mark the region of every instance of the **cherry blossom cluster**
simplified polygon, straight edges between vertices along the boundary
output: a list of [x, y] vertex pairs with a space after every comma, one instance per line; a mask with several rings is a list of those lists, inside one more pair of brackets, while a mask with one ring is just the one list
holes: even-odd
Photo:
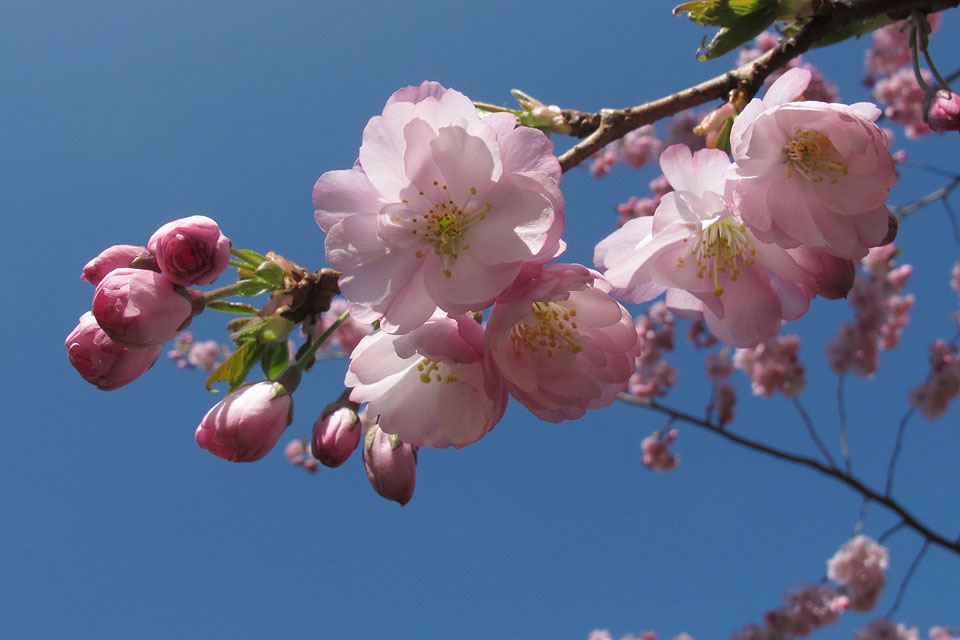
[[[765, 81], [765, 85], [769, 87], [788, 70], [794, 68], [802, 68], [810, 71], [811, 75], [810, 83], [804, 92], [805, 97], [809, 100], [824, 102], [837, 102], [839, 98], [836, 86], [827, 80], [815, 66], [802, 60], [802, 56], [797, 56], [789, 61], [785, 66], [769, 75]], [[756, 37], [753, 47], [745, 47], [740, 50], [737, 64], [742, 66], [754, 60], [781, 43], [781, 35], [766, 31]]]
[[708, 414], [714, 417], [717, 425], [722, 426], [732, 422], [735, 416], [734, 409], [737, 402], [737, 394], [734, 386], [727, 380], [735, 369], [727, 357], [727, 350], [723, 349], [720, 353], [708, 353], [705, 359], [705, 373], [707, 378], [713, 382], [713, 387], [711, 395], [711, 401], [708, 407]]
[[764, 98], [751, 101], [734, 121], [729, 139], [734, 162], [720, 149], [691, 150], [682, 144], [669, 147], [660, 156], [661, 169], [674, 190], [662, 196], [654, 216], [633, 218], [596, 246], [595, 263], [613, 285], [613, 296], [626, 302], [643, 303], [665, 292], [668, 309], [682, 317], [704, 320], [712, 333], [731, 346], [751, 348], [776, 334], [783, 323], [805, 314], [813, 297], [842, 298], [853, 284], [853, 261], [892, 239], [896, 224], [885, 202], [897, 177], [884, 133], [874, 124], [880, 110], [866, 103], [848, 105], [799, 100], [811, 81], [811, 71], [795, 67], [770, 86]]
[[217, 366], [231, 353], [228, 347], [213, 340], [198, 342], [189, 331], [183, 331], [174, 339], [174, 349], [168, 351], [167, 356], [170, 360], [176, 363], [179, 368], [186, 369], [198, 368], [208, 372], [212, 371]]
[[733, 357], [733, 366], [742, 371], [751, 379], [751, 389], [755, 396], [770, 397], [778, 391], [790, 398], [796, 397], [806, 385], [805, 369], [799, 358], [800, 338], [792, 334], [784, 336], [776, 336], [754, 347], [737, 349]]
[[629, 379], [628, 390], [631, 395], [641, 398], [653, 398], [663, 396], [675, 384], [677, 377], [676, 369], [663, 358], [663, 351], [673, 351], [675, 343], [675, 319], [663, 303], [655, 303], [648, 308], [645, 313], [638, 315], [635, 322], [638, 338], [639, 354], [636, 359], [636, 370]]
[[[587, 410], [611, 403], [634, 371], [637, 332], [631, 317], [608, 293], [610, 287], [597, 272], [576, 264], [547, 264], [563, 253], [563, 199], [559, 189], [560, 167], [548, 137], [536, 128], [518, 126], [514, 113], [494, 113], [482, 118], [468, 97], [431, 81], [397, 91], [366, 127], [355, 167], [322, 174], [314, 189], [315, 219], [327, 234], [325, 246], [328, 263], [341, 272], [339, 287], [356, 322], [379, 325], [379, 331], [362, 337], [352, 350], [346, 379], [350, 402], [366, 405], [367, 415], [376, 416], [377, 428], [367, 432], [367, 451], [381, 451], [383, 438], [391, 439], [392, 452], [403, 446], [463, 447], [478, 440], [500, 420], [511, 395], [541, 419], [553, 422], [578, 418]], [[486, 324], [480, 324], [480, 312], [487, 312]]]
[[230, 258], [230, 240], [223, 235], [215, 222], [204, 216], [192, 216], [166, 223], [150, 237], [146, 246], [116, 245], [105, 250], [83, 268], [82, 279], [96, 287], [91, 310], [82, 316], [79, 324], [67, 338], [65, 344], [70, 362], [86, 380], [103, 390], [113, 390], [130, 383], [152, 366], [162, 352], [164, 343], [174, 338], [190, 321], [197, 311], [195, 297], [186, 287], [212, 283], [225, 270]]
[[[854, 640], [920, 640], [916, 627], [909, 628], [902, 624], [896, 624], [885, 618], [878, 618], [865, 627], [855, 630], [853, 637]], [[931, 628], [931, 636], [932, 640], [936, 640], [932, 634], [933, 630]]]
[[858, 535], [844, 544], [828, 562], [828, 578], [845, 588], [846, 594], [850, 599], [850, 608], [856, 611], [868, 611], [874, 608], [886, 584], [885, 573], [889, 565], [889, 554], [887, 549], [866, 535]]
[[857, 275], [848, 300], [854, 311], [854, 321], [842, 325], [835, 337], [827, 344], [827, 356], [833, 370], [841, 374], [851, 371], [861, 376], [871, 376], [877, 371], [879, 364], [878, 353], [882, 350], [890, 350], [897, 346], [901, 334], [909, 321], [909, 313], [915, 301], [913, 294], [899, 295], [914, 270], [910, 264], [894, 266], [898, 250], [893, 244], [872, 249], [861, 261], [862, 273]]
[[644, 466], [655, 471], [668, 471], [676, 468], [679, 461], [669, 448], [678, 435], [678, 429], [671, 429], [667, 431], [655, 431], [641, 442], [642, 456], [641, 460]]
[[657, 158], [663, 145], [662, 141], [658, 137], [654, 125], [645, 125], [630, 132], [619, 140], [605, 147], [591, 156], [590, 173], [595, 178], [600, 178], [609, 174], [613, 167], [622, 160], [627, 165], [635, 169], [641, 169]]
[[921, 410], [925, 417], [930, 420], [936, 420], [942, 418], [945, 414], [951, 401], [960, 395], [960, 354], [956, 345], [950, 344], [940, 338], [929, 347], [930, 357], [930, 371], [927, 381], [908, 391], [908, 398], [911, 406]]

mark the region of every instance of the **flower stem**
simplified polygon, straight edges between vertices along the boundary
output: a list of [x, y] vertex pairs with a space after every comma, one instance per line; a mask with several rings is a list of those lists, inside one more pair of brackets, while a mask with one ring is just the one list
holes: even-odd
[[346, 311], [313, 343], [310, 346], [292, 366], [299, 371], [303, 371], [313, 358], [316, 352], [325, 342], [350, 316], [350, 312]]

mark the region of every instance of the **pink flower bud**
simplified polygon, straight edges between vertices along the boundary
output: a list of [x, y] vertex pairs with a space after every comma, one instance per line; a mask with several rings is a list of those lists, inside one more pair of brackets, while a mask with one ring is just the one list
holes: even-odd
[[356, 448], [361, 435], [360, 420], [356, 412], [358, 405], [348, 401], [347, 406], [335, 403], [327, 407], [314, 425], [311, 443], [311, 451], [313, 456], [327, 467], [338, 467], [348, 459]]
[[940, 132], [960, 130], [960, 95], [948, 91], [942, 90], [937, 92], [929, 107], [927, 114], [927, 120], [930, 127], [934, 130]]
[[272, 449], [292, 419], [292, 398], [279, 383], [264, 381], [243, 387], [232, 393], [208, 411], [197, 428], [195, 436], [199, 446], [224, 459], [235, 462], [251, 462], [261, 459]]
[[196, 215], [166, 223], [151, 236], [147, 247], [156, 254], [157, 263], [162, 273], [175, 283], [183, 286], [202, 285], [209, 284], [215, 281], [229, 264], [231, 243], [221, 232], [216, 222], [206, 216]]
[[92, 311], [102, 329], [116, 342], [124, 346], [136, 348], [161, 344], [173, 338], [192, 315], [192, 305], [189, 299], [175, 290], [172, 282], [162, 275], [152, 271], [127, 268], [121, 268], [112, 271], [100, 281], [95, 292]]
[[90, 283], [95, 286], [111, 271], [118, 268], [129, 268], [133, 260], [146, 251], [145, 247], [129, 245], [114, 245], [105, 250], [84, 266], [81, 279]]
[[102, 330], [91, 312], [87, 312], [80, 318], [78, 326], [69, 334], [65, 342], [70, 362], [84, 379], [102, 390], [113, 390], [130, 383], [151, 367], [158, 358], [163, 346], [159, 344], [141, 349], [128, 349], [111, 340]]
[[413, 447], [409, 444], [400, 442], [399, 439], [382, 431], [375, 425], [368, 432], [364, 443], [363, 456], [366, 472], [371, 485], [382, 497], [398, 502], [402, 506], [409, 502], [413, 495], [415, 486], [416, 456]]

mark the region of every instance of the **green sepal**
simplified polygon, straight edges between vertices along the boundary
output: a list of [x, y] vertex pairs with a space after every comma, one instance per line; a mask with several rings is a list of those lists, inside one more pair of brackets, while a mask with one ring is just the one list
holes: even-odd
[[269, 284], [276, 289], [281, 289], [285, 287], [284, 277], [287, 272], [279, 265], [270, 261], [265, 261], [255, 270], [255, 277]]
[[731, 153], [730, 138], [734, 118], [728, 118], [724, 124], [718, 137], [715, 147], [729, 154]]
[[367, 431], [365, 436], [364, 443], [364, 448], [368, 451], [372, 450], [372, 447], [376, 436], [376, 432], [379, 428], [376, 424]]
[[253, 251], [240, 249], [231, 249], [231, 255], [239, 258], [247, 263], [254, 268], [258, 267], [263, 263], [267, 261], [267, 258]]
[[241, 303], [219, 300], [207, 303], [206, 308], [229, 313], [248, 315], [254, 315], [259, 312], [256, 308], [250, 305]]
[[287, 342], [284, 341], [267, 348], [261, 358], [261, 367], [266, 378], [273, 381], [278, 376], [290, 365], [290, 356]]
[[275, 287], [257, 278], [250, 278], [237, 281], [237, 287], [233, 294], [243, 297], [251, 297], [272, 291]]
[[816, 42], [812, 47], [817, 48], [836, 44], [852, 37], [858, 37], [872, 32], [893, 22], [894, 21], [883, 15], [877, 17], [852, 23], [841, 29], [831, 33], [822, 39]]
[[212, 385], [218, 382], [229, 382], [231, 392], [239, 387], [243, 382], [252, 367], [261, 356], [264, 348], [253, 341], [248, 341], [239, 346], [226, 360], [211, 373], [206, 382], [207, 389], [213, 391]]
[[258, 316], [256, 317], [249, 317], [237, 318], [231, 321], [227, 325], [227, 329], [232, 332], [229, 337], [232, 342], [239, 345], [248, 341], [255, 340], [263, 323], [263, 319]]

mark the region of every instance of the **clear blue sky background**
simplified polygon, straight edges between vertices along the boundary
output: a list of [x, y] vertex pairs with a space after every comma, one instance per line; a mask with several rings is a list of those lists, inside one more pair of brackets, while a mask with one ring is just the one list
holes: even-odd
[[[106, 394], [85, 383], [68, 364], [62, 341], [91, 302], [92, 288], [78, 279], [83, 264], [111, 243], [143, 243], [164, 221], [200, 212], [215, 218], [238, 247], [276, 251], [310, 268], [323, 267], [322, 236], [312, 219], [311, 187], [323, 171], [351, 166], [366, 122], [398, 87], [434, 78], [479, 100], [507, 104], [513, 86], [562, 106], [586, 109], [635, 104], [713, 76], [733, 59], [702, 65], [693, 55], [703, 31], [669, 12], [673, 2], [352, 2], [66, 1], [6, 2], [0, 16], [0, 209], [7, 223], [3, 269], [7, 286], [0, 477], [0, 638], [193, 638], [318, 637], [450, 639], [505, 638], [582, 640], [597, 626], [621, 634], [654, 628], [666, 638], [685, 630], [699, 640], [720, 639], [778, 605], [781, 591], [823, 578], [826, 559], [849, 537], [858, 515], [859, 498], [832, 481], [727, 444], [713, 435], [681, 426], [679, 470], [658, 476], [639, 463], [639, 441], [665, 422], [660, 415], [621, 404], [557, 426], [540, 423], [516, 405], [492, 433], [466, 450], [421, 451], [416, 496], [405, 509], [381, 499], [369, 487], [358, 455], [341, 468], [309, 475], [289, 465], [279, 449], [256, 465], [229, 464], [197, 448], [192, 432], [217, 397], [203, 390], [201, 372], [182, 372], [164, 359], [132, 386]], [[885, 356], [876, 381], [848, 384], [851, 437], [857, 471], [879, 486], [908, 388], [926, 376], [926, 345], [938, 336], [952, 337], [957, 300], [946, 279], [958, 252], [942, 209], [935, 205], [903, 224], [902, 244], [917, 273], [908, 287], [919, 299], [901, 349]], [[909, 432], [895, 493], [938, 529], [960, 534], [960, 413], [954, 410], [936, 424], [915, 418]], [[564, 177], [571, 260], [590, 261], [593, 245], [615, 227], [614, 205], [645, 191], [656, 172], [621, 168], [599, 183], [581, 168]], [[802, 398], [829, 443], [836, 448], [836, 377], [821, 364], [824, 342], [850, 313], [847, 303], [819, 301], [794, 330], [802, 332], [810, 385]], [[896, 617], [925, 629], [934, 624], [960, 625], [960, 557], [930, 549]], [[741, 404], [735, 430], [814, 455], [794, 408], [781, 400], [754, 402], [740, 373]], [[307, 377], [296, 394], [296, 416], [288, 435], [305, 436], [322, 407], [340, 393], [345, 362], [330, 362]], [[851, 101], [861, 99], [862, 42], [812, 56]], [[698, 358], [678, 355], [682, 386], [668, 401], [697, 414], [708, 401]], [[891, 584], [878, 609], [886, 612], [921, 540], [903, 531], [891, 537]], [[958, 171], [957, 137], [907, 147], [911, 157]], [[891, 201], [899, 204], [942, 185], [943, 181], [906, 168]], [[951, 71], [960, 22], [953, 14], [933, 44]], [[221, 337], [224, 317], [209, 313], [194, 322], [197, 338]], [[851, 614], [821, 638], [843, 638], [873, 617]], [[871, 508], [864, 531], [877, 536], [895, 521]]]

